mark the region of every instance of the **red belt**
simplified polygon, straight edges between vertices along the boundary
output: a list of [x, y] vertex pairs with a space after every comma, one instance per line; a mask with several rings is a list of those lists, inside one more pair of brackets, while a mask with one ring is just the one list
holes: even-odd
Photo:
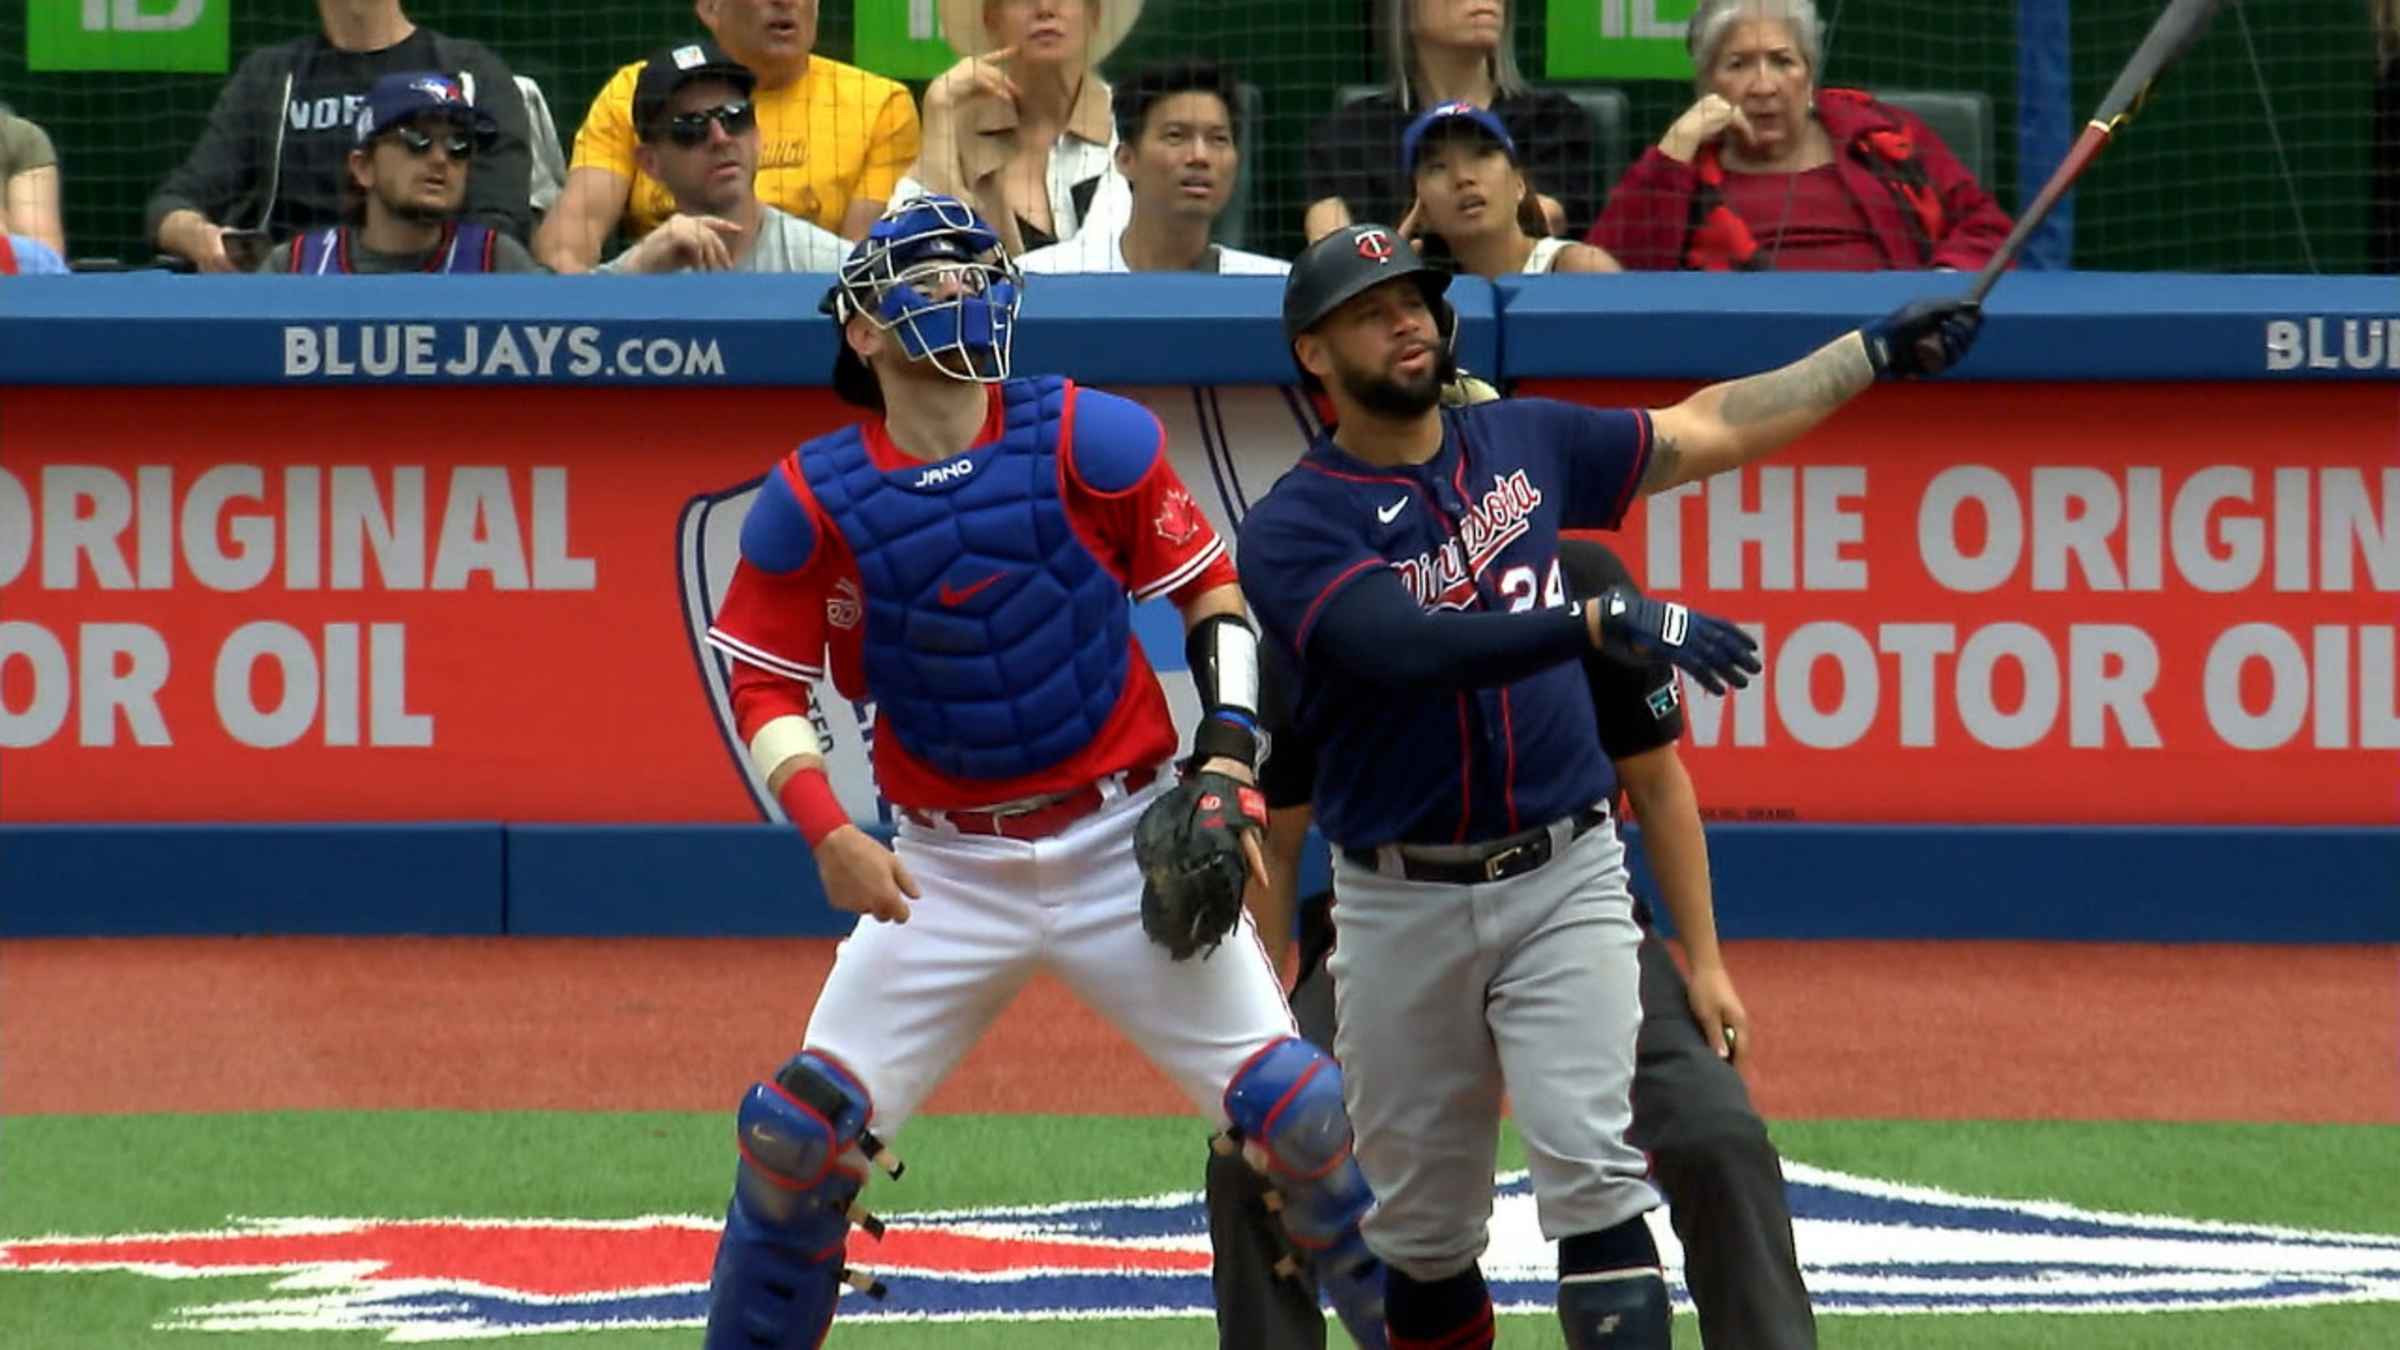
[[[1033, 806], [995, 810], [961, 810], [931, 811], [910, 807], [899, 808], [902, 816], [919, 826], [937, 830], [945, 824], [963, 833], [1027, 840], [1049, 837], [1100, 808], [1107, 799], [1096, 782]], [[1154, 765], [1127, 770], [1122, 775], [1124, 795], [1131, 795], [1149, 786], [1159, 775]]]

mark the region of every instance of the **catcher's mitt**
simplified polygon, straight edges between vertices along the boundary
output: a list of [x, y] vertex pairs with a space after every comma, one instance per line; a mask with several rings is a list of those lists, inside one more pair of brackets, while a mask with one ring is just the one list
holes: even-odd
[[1264, 831], [1265, 803], [1259, 790], [1220, 773], [1195, 772], [1155, 799], [1138, 822], [1133, 849], [1144, 878], [1141, 913], [1145, 933], [1178, 961], [1215, 949], [1238, 923], [1249, 869], [1241, 838], [1246, 831]]

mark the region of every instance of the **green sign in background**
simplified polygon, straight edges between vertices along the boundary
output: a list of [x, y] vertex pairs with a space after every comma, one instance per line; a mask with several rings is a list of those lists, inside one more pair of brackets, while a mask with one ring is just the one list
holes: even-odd
[[856, 63], [889, 77], [906, 80], [930, 80], [951, 66], [958, 58], [940, 32], [937, 4], [932, 0], [857, 0], [855, 15]]
[[228, 69], [231, 0], [27, 0], [27, 68], [37, 71], [157, 71], [223, 73]]
[[1553, 79], [1688, 79], [1692, 72], [1684, 44], [1684, 31], [1698, 0], [1548, 0], [1546, 74]]

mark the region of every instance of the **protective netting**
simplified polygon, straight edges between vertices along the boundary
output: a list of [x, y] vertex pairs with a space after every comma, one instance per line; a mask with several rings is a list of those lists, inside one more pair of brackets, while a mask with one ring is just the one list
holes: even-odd
[[[2160, 84], [2157, 96], [2074, 198], [2071, 264], [2084, 268], [2355, 272], [2400, 252], [2372, 223], [2400, 168], [2400, 99], [2379, 53], [2390, 51], [2391, 0], [2230, 0], [2203, 41]], [[208, 0], [41, 0], [0, 8], [0, 101], [47, 129], [60, 157], [70, 254], [147, 259], [141, 206], [195, 138], [225, 77], [208, 50], [208, 26], [221, 23], [230, 57], [313, 30], [316, 6]], [[1972, 166], [2005, 208], [2019, 205], [2024, 145], [2062, 144], [2085, 119], [2162, 5], [2150, 0], [1819, 0], [1828, 33], [1823, 83], [1935, 95], [1936, 129], [1961, 141]], [[1383, 79], [1379, 0], [1149, 0], [1131, 36], [1106, 64], [1112, 74], [1167, 57], [1202, 55], [1228, 62], [1254, 91], [1237, 236], [1248, 248], [1287, 256], [1297, 249], [1310, 193], [1305, 138], [1347, 90]], [[1596, 151], [1605, 176], [1654, 140], [1693, 97], [1678, 35], [1694, 0], [1515, 0], [1511, 17], [1520, 64], [1533, 80], [1620, 95], [1621, 126]], [[591, 99], [614, 70], [660, 44], [699, 32], [691, 6], [676, 0], [417, 0], [406, 8], [418, 24], [482, 42], [543, 89], [568, 151]], [[825, 0], [816, 50], [900, 77], [916, 94], [950, 59], [934, 30], [934, 0]], [[2068, 77], [2031, 108], [2043, 120], [2028, 143], [2023, 75], [2061, 62]], [[1436, 9], [1477, 0], [1400, 0]], [[110, 63], [202, 69], [90, 69]]]

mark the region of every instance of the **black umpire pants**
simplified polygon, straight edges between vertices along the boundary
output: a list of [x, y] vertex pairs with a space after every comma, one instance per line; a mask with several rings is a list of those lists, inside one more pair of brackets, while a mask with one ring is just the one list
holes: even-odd
[[[1780, 1162], [1739, 1074], [1710, 1049], [1690, 1008], [1686, 982], [1664, 943], [1650, 933], [1640, 947], [1644, 1019], [1638, 1037], [1631, 1142], [1651, 1155], [1653, 1178], [1668, 1198], [1672, 1226], [1685, 1250], [1685, 1274], [1708, 1350], [1814, 1350], [1814, 1318], [1796, 1260]], [[1312, 1283], [1276, 1276], [1273, 1265], [1288, 1248], [1272, 1215], [1263, 1207], [1263, 1179], [1239, 1158], [1211, 1154], [1205, 1194], [1215, 1258], [1213, 1276], [1221, 1350], [1324, 1350], [1329, 1332]], [[1316, 960], [1291, 998], [1301, 1034], [1319, 1047], [1334, 1043], [1333, 980]]]

